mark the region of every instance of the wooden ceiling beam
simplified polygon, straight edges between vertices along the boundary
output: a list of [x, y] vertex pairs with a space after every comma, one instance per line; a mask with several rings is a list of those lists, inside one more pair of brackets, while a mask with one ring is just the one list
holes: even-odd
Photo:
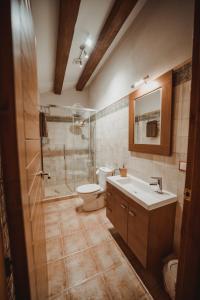
[[57, 47], [56, 60], [55, 72], [54, 87], [54, 92], [57, 94], [61, 94], [67, 64], [71, 47], [74, 31], [78, 15], [80, 3], [81, 0], [60, 0], [59, 20], [58, 29]]
[[107, 50], [111, 44], [124, 23], [127, 18], [135, 6], [138, 0], [115, 0], [114, 4], [108, 17], [100, 33], [94, 49], [91, 54], [80, 77], [76, 86], [76, 90], [82, 91], [88, 81]]

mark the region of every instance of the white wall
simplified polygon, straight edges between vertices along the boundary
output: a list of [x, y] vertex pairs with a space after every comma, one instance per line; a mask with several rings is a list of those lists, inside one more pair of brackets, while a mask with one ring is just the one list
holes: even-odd
[[44, 105], [48, 104], [63, 105], [70, 106], [77, 103], [80, 103], [82, 106], [87, 107], [89, 106], [88, 97], [89, 99], [88, 93], [88, 89], [83, 90], [85, 91], [79, 92], [74, 89], [72, 87], [71, 89], [63, 90], [61, 95], [57, 95], [52, 92], [42, 93], [40, 96], [40, 104]]
[[100, 109], [127, 95], [132, 91], [130, 87], [132, 83], [149, 74], [152, 79], [180, 64], [192, 56], [192, 41], [193, 19], [193, 0], [170, 0], [166, 1], [152, 0], [148, 0], [146, 4], [116, 48], [106, 62], [89, 87], [90, 104], [91, 108]]
[[38, 78], [39, 88], [40, 92], [45, 92], [51, 90], [53, 85], [54, 74], [56, 57], [56, 47], [58, 24], [59, 5], [59, 1], [55, 0], [31, 0], [31, 5], [34, 24], [34, 28], [36, 37], [37, 66], [38, 72]]
[[70, 106], [76, 103], [79, 103], [85, 107], [88, 107], [88, 90], [86, 89], [82, 92], [78, 92], [73, 88], [68, 86], [63, 85], [63, 90], [61, 95], [57, 95], [52, 92], [53, 83], [55, 70], [56, 52], [57, 38], [58, 22], [59, 8], [59, 1], [55, 0], [31, 0], [31, 5], [34, 23], [36, 38], [37, 62], [38, 76], [38, 80], [40, 93], [40, 104], [47, 104], [68, 105]]

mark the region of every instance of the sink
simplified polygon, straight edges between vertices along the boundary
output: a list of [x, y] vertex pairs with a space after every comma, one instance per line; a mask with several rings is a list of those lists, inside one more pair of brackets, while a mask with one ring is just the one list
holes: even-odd
[[119, 189], [120, 191], [132, 199], [137, 202], [145, 208], [149, 210], [157, 208], [177, 201], [177, 196], [174, 194], [167, 191], [163, 191], [163, 193], [158, 193], [152, 190], [152, 189], [148, 183], [136, 177], [129, 175], [126, 177], [122, 178], [122, 177], [118, 175], [119, 176], [113, 176], [107, 177], [107, 181], [112, 185]]
[[129, 177], [125, 177], [127, 178], [121, 178], [116, 180], [117, 183], [118, 181], [118, 183], [123, 185], [126, 184], [133, 182], [131, 181], [133, 180]]

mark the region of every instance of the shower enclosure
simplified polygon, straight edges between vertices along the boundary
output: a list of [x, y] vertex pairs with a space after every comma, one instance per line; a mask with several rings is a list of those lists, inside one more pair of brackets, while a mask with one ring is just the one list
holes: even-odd
[[50, 178], [45, 178], [45, 197], [56, 197], [68, 195], [75, 193], [78, 186], [83, 184], [94, 183], [96, 174], [95, 155], [95, 137], [96, 115], [96, 111], [83, 108], [79, 105], [70, 107], [49, 105], [50, 106], [42, 106], [41, 111], [45, 112], [47, 125], [48, 137], [43, 137], [42, 142], [43, 170], [49, 173]]

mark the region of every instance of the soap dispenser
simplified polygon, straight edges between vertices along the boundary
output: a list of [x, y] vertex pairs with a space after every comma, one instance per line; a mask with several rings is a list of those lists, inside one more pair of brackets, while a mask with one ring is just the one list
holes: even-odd
[[127, 167], [126, 169], [124, 163], [122, 168], [119, 168], [121, 178], [122, 177], [127, 177]]

